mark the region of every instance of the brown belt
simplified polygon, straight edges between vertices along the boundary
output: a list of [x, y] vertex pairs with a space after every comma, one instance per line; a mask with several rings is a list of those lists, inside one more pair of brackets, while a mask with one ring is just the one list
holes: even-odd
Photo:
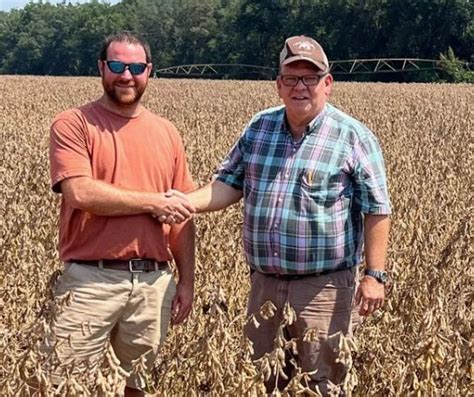
[[144, 272], [151, 272], [160, 270], [164, 270], [168, 268], [168, 262], [164, 261], [157, 261], [153, 259], [147, 259], [135, 258], [137, 259], [121, 260], [117, 259], [89, 260], [75, 260], [73, 259], [68, 262], [84, 265], [102, 267], [106, 269], [120, 270], [129, 271], [133, 273]]

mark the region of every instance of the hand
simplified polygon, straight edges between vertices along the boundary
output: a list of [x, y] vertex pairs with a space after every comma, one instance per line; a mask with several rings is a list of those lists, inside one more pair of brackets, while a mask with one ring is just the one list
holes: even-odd
[[161, 222], [169, 224], [181, 223], [191, 218], [195, 210], [194, 206], [189, 201], [186, 195], [178, 191], [172, 189], [164, 194], [160, 194], [160, 200], [155, 211], [152, 212], [152, 216], [159, 219]]
[[171, 324], [175, 325], [179, 324], [185, 320], [189, 314], [192, 308], [194, 289], [193, 283], [186, 283], [186, 284], [179, 282], [177, 286], [176, 293], [173, 299], [172, 303], [172, 307]]
[[365, 316], [369, 315], [375, 311], [381, 308], [383, 304], [385, 296], [385, 285], [379, 282], [374, 278], [370, 276], [364, 276], [357, 290], [355, 300], [357, 305], [361, 304], [359, 312], [360, 315]]

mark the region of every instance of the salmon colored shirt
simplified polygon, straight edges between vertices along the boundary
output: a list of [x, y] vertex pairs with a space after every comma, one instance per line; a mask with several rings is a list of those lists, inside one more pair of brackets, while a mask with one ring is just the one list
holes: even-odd
[[[169, 188], [185, 192], [193, 190], [194, 186], [186, 160], [182, 141], [176, 129], [169, 121], [158, 116], [145, 109], [135, 118], [127, 118], [109, 111], [97, 102], [92, 102], [81, 107], [66, 111], [58, 115], [52, 124], [50, 140], [50, 159], [52, 187], [55, 192], [60, 192], [60, 182], [71, 177], [85, 176], [108, 183], [119, 188], [145, 192], [166, 192]], [[169, 227], [160, 223], [149, 214], [122, 216], [100, 216], [78, 209], [73, 208], [62, 198], [59, 231], [59, 248], [61, 261], [73, 260], [151, 258], [161, 261], [170, 260], [171, 256], [168, 247], [168, 237]]]

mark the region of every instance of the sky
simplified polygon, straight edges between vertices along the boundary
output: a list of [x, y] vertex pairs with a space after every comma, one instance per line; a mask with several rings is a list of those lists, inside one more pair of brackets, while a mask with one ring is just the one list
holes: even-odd
[[[0, 11], [9, 11], [12, 9], [21, 9], [27, 4], [31, 2], [40, 2], [37, 0], [0, 0]], [[91, 0], [66, 0], [72, 4], [81, 3], [86, 3]], [[116, 4], [121, 0], [99, 0], [102, 2], [112, 4]], [[54, 4], [62, 3], [62, 0], [43, 0], [43, 2], [48, 2]]]

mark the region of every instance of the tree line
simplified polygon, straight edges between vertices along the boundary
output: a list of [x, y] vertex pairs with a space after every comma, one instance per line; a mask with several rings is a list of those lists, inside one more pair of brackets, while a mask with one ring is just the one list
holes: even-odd
[[155, 68], [186, 64], [211, 63], [247, 64], [278, 67], [278, 56], [285, 38], [293, 35], [304, 34], [315, 38], [322, 44], [331, 60], [370, 58], [408, 58], [441, 59], [442, 70], [379, 76], [356, 76], [357, 79], [412, 81], [474, 81], [467, 65], [474, 61], [474, 3], [469, 0], [125, 0], [115, 5], [94, 2], [83, 4], [68, 4], [30, 3], [20, 10], [0, 13], [0, 74], [62, 75], [97, 75], [96, 63], [98, 47], [106, 35], [121, 30], [129, 30], [143, 35], [150, 44]]

